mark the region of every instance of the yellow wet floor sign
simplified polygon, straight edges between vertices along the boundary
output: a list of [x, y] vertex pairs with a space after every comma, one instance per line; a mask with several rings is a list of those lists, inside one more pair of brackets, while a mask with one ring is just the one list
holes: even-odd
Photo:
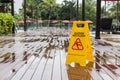
[[[71, 64], [73, 62], [78, 63], [82, 66], [86, 66], [86, 62], [87, 60], [91, 62], [92, 62], [94, 61], [92, 53], [92, 49], [91, 45], [90, 36], [89, 32], [88, 23], [84, 21], [74, 21], [73, 24], [72, 30], [70, 38], [70, 41], [68, 49], [68, 53], [66, 59], [66, 64]], [[83, 25], [80, 27], [78, 27], [78, 25]]]

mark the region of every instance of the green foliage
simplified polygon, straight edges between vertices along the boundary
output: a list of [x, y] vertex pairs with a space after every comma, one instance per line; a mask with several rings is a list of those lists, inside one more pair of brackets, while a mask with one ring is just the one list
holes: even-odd
[[60, 17], [61, 20], [65, 20], [76, 19], [76, 8], [75, 1], [74, 0], [70, 1], [64, 0], [61, 6], [60, 12], [58, 13]]
[[[43, 1], [39, 0], [27, 0], [27, 10], [26, 8], [27, 16], [28, 18], [26, 19], [30, 18], [28, 19], [35, 19], [50, 20], [57, 20], [55, 19], [60, 20], [76, 20], [77, 15], [76, 0], [65, 0], [61, 3], [63, 4], [58, 4], [57, 5], [56, 0], [41, 0]], [[86, 3], [85, 6], [85, 20], [92, 20], [94, 23], [95, 25], [96, 19], [96, 1], [94, 0], [86, 0], [85, 3]], [[82, 11], [82, 5], [80, 2], [79, 7], [79, 20], [81, 20], [82, 14], [81, 15]], [[19, 12], [21, 12], [20, 15], [23, 15], [23, 9]]]
[[116, 4], [112, 5], [112, 6], [109, 10], [109, 16], [113, 18], [113, 19], [117, 19], [120, 23], [120, 3], [117, 2]]
[[[40, 5], [42, 6], [40, 6], [41, 10], [41, 13], [42, 19], [47, 19], [48, 20], [56, 18], [56, 16], [57, 14], [53, 12], [56, 12], [57, 10], [56, 7], [57, 9], [57, 5], [55, 0], [43, 0], [43, 3], [42, 1]], [[59, 9], [59, 8], [58, 7], [58, 9]], [[55, 11], [55, 10], [56, 10], [56, 11]]]
[[23, 20], [24, 18], [24, 17], [20, 15], [22, 14], [16, 14], [15, 13], [14, 18], [16, 22], [20, 20]]
[[[86, 0], [85, 3], [85, 20], [89, 20], [93, 21], [94, 25], [96, 22], [96, 4], [95, 0]], [[79, 18], [81, 21], [82, 17], [82, 4], [80, 4], [79, 13], [80, 11]]]
[[12, 15], [8, 13], [0, 13], [0, 35], [6, 34], [4, 35], [11, 33], [12, 32], [13, 22], [14, 24], [14, 19]]
[[[41, 10], [39, 9], [41, 5], [39, 4], [43, 1], [41, 0], [26, 0], [27, 2], [26, 7], [27, 5], [26, 9], [26, 13], [27, 19], [40, 19], [41, 14], [40, 16], [41, 13]], [[20, 11], [20, 15], [23, 15], [24, 14], [24, 10], [23, 7]], [[22, 6], [24, 7], [24, 3]]]
[[[57, 20], [69, 19], [67, 20], [71, 19], [75, 19], [76, 17], [76, 4], [75, 0], [69, 1], [65, 1], [61, 4], [57, 4], [56, 1], [57, 0], [43, 0], [39, 2], [38, 2], [35, 0], [27, 0], [27, 10], [26, 8], [27, 12], [26, 10], [27, 14], [27, 18], [29, 16], [30, 19], [39, 19], [48, 20], [52, 20], [59, 19]], [[23, 14], [23, 9], [19, 12], [22, 12], [22, 14], [20, 13], [22, 16]]]

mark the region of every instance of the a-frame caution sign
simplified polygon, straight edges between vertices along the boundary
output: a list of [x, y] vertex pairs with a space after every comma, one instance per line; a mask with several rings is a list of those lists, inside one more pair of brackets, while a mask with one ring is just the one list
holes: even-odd
[[72, 50], [83, 50], [84, 49], [81, 41], [78, 37], [72, 47]]
[[[72, 23], [74, 24], [73, 25], [71, 35], [68, 49], [68, 53], [66, 57], [66, 64], [71, 64], [73, 62], [78, 63], [82, 66], [86, 66], [87, 61], [93, 62], [94, 60], [92, 52], [92, 50], [90, 38], [88, 23], [84, 21], [76, 21]], [[77, 26], [80, 25], [79, 24], [84, 26], [82, 27]]]

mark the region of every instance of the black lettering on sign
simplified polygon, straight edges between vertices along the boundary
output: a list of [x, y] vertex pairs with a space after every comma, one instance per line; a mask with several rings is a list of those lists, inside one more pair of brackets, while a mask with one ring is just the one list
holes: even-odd
[[85, 36], [84, 32], [76, 32], [71, 36], [76, 37], [85, 37]]

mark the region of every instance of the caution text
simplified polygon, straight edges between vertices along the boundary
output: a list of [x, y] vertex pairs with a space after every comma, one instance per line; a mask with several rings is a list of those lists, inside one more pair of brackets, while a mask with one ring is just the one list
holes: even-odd
[[73, 37], [85, 37], [85, 36], [84, 32], [75, 32], [73, 35]]

